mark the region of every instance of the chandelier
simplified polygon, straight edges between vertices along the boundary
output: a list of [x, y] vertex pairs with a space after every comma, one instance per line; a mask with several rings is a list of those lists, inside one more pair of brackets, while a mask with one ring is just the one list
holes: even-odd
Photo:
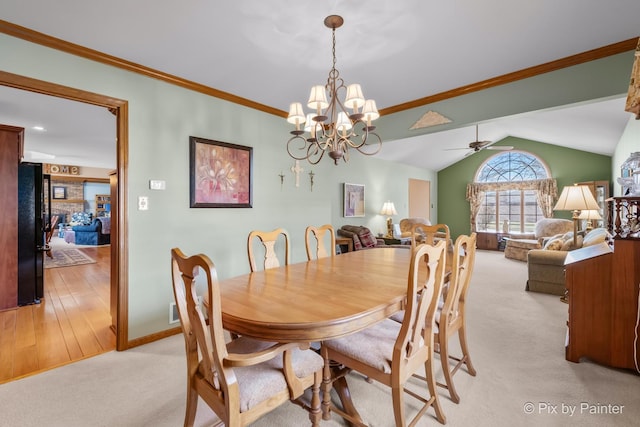
[[[375, 100], [365, 100], [359, 84], [345, 85], [336, 68], [335, 40], [335, 30], [343, 25], [343, 18], [337, 15], [331, 15], [324, 19], [325, 26], [332, 29], [332, 52], [333, 62], [326, 85], [318, 85], [312, 87], [307, 106], [316, 112], [305, 115], [301, 103], [297, 102], [291, 103], [287, 121], [295, 126], [287, 143], [288, 155], [297, 160], [306, 160], [312, 164], [317, 164], [327, 151], [337, 166], [339, 159], [349, 160], [349, 149], [352, 148], [365, 155], [374, 155], [380, 150], [382, 142], [371, 122], [379, 117]], [[337, 95], [346, 91], [343, 103]], [[327, 101], [327, 91], [330, 97]]]

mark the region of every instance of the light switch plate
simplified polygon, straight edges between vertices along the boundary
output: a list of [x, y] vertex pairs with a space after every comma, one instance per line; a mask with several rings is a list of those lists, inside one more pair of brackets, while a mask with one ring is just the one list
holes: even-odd
[[148, 197], [146, 196], [140, 196], [138, 200], [138, 209], [141, 210], [148, 210], [149, 206], [148, 205]]

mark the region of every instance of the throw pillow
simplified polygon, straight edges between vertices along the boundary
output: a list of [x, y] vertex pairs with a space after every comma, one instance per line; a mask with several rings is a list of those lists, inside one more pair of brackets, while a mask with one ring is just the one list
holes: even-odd
[[598, 244], [606, 241], [606, 240], [609, 235], [608, 231], [604, 228], [595, 228], [588, 233], [585, 237], [583, 242], [583, 246], [589, 246]]
[[562, 247], [564, 242], [561, 238], [556, 238], [554, 239], [550, 239], [546, 244], [543, 249], [548, 250], [561, 250]]

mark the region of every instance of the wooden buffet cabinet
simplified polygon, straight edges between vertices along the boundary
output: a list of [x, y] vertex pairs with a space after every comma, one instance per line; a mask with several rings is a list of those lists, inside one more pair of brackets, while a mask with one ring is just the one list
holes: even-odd
[[[640, 365], [640, 346], [636, 337], [638, 313], [638, 300], [640, 281], [640, 237], [627, 233], [618, 233], [610, 227], [614, 239], [613, 248], [606, 243], [571, 251], [567, 256], [565, 263], [565, 272], [568, 308], [566, 359], [578, 363], [581, 357], [585, 357], [598, 363], [612, 367], [637, 370]], [[636, 209], [633, 215], [638, 216], [640, 212]]]

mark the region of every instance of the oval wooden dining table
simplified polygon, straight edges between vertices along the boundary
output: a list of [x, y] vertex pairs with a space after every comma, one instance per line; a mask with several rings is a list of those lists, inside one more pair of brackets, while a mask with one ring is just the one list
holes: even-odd
[[377, 248], [368, 250], [355, 251], [331, 257], [288, 265], [226, 279], [220, 281], [224, 327], [230, 331], [259, 339], [273, 341], [310, 343], [345, 336], [363, 329], [388, 317], [402, 308], [406, 295], [411, 250], [402, 248]]
[[[349, 335], [383, 320], [403, 308], [406, 298], [411, 250], [407, 248], [378, 248], [349, 252], [340, 255], [254, 272], [220, 281], [223, 324], [226, 329], [238, 334], [269, 341], [311, 343]], [[345, 377], [333, 381], [330, 377], [323, 380], [332, 383], [342, 403], [343, 410], [356, 420], [362, 420], [353, 404]], [[323, 418], [328, 420], [330, 408], [323, 408]]]

